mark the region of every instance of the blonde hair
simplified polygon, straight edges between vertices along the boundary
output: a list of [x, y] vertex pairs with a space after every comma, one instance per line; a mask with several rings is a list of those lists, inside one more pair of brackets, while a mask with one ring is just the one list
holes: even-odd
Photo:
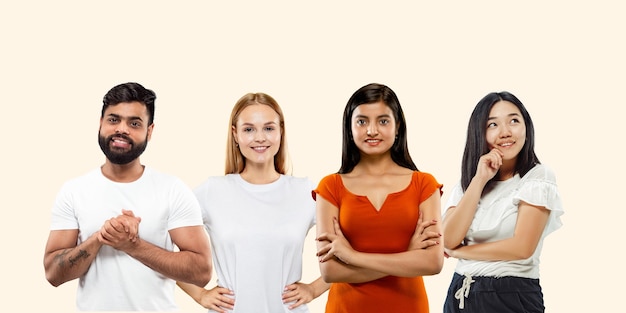
[[239, 99], [234, 106], [231, 113], [230, 122], [228, 133], [226, 153], [225, 174], [235, 174], [240, 173], [244, 170], [246, 161], [235, 141], [232, 129], [236, 126], [240, 113], [246, 108], [250, 106], [259, 104], [268, 106], [274, 110], [279, 116], [279, 123], [281, 134], [280, 146], [278, 151], [274, 158], [274, 166], [276, 171], [281, 174], [286, 174], [291, 171], [286, 138], [286, 134], [284, 122], [284, 116], [281, 108], [278, 104], [275, 99], [268, 95], [263, 93], [248, 93]]

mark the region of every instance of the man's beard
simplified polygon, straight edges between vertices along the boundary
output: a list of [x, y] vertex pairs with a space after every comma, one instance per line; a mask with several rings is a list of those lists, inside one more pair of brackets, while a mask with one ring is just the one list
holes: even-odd
[[[101, 149], [109, 161], [115, 164], [122, 165], [127, 164], [136, 159], [144, 152], [147, 146], [148, 140], [147, 134], [145, 139], [143, 142], [135, 143], [132, 139], [125, 135], [121, 134], [112, 135], [106, 138], [98, 133], [98, 141]], [[119, 151], [119, 149], [114, 148], [112, 149], [110, 145], [113, 137], [118, 137], [123, 138], [131, 144], [131, 149], [127, 151]]]

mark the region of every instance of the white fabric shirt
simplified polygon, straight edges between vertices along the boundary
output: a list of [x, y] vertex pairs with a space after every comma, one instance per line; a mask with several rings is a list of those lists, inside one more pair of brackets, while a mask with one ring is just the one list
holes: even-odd
[[[509, 261], [483, 261], [459, 259], [455, 271], [462, 275], [499, 277], [506, 276], [512, 276], [530, 278], [539, 278], [539, 266], [542, 247], [545, 237], [562, 226], [560, 216], [564, 213], [554, 174], [551, 169], [539, 163], [522, 178], [517, 174], [508, 180], [495, 182], [491, 191], [483, 195], [479, 202], [474, 218], [465, 238], [466, 245], [472, 245], [478, 243], [491, 242], [513, 237], [518, 213], [518, 205], [520, 200], [533, 205], [546, 207], [550, 212], [550, 216], [534, 254], [528, 259]], [[463, 194], [460, 184], [457, 184], [453, 189], [445, 207], [446, 209], [457, 205]]]
[[[122, 209], [132, 210], [136, 216], [141, 217], [139, 228], [139, 237], [166, 250], [173, 251], [174, 245], [168, 231], [180, 227], [202, 225], [201, 213], [198, 202], [190, 188], [177, 178], [157, 172], [145, 166], [144, 172], [138, 180], [128, 183], [114, 182], [103, 176], [100, 168], [65, 183], [60, 190], [52, 210], [51, 230], [79, 229], [78, 245], [101, 228], [105, 221], [121, 214]], [[178, 309], [174, 296], [175, 281], [165, 277], [124, 253], [106, 245], [101, 248], [86, 274], [79, 278], [76, 302], [79, 311], [173, 311]]]
[[283, 175], [274, 183], [257, 185], [248, 183], [237, 174], [230, 174], [225, 176], [211, 177], [194, 190], [202, 209], [204, 223], [210, 238], [218, 285], [234, 291], [235, 305], [231, 312], [247, 313], [309, 312], [307, 306], [303, 305], [293, 310], [288, 309], [289, 304], [283, 304], [281, 296], [285, 287], [301, 279], [302, 271], [302, 254], [306, 235], [315, 223], [315, 203], [312, 197], [313, 184], [307, 179]]

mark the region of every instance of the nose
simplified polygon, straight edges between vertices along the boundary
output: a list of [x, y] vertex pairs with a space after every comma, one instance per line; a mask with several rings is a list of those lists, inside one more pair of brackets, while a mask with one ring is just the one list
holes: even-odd
[[116, 128], [116, 134], [128, 134], [128, 126], [124, 123], [119, 123]]
[[370, 124], [367, 129], [367, 135], [370, 136], [375, 136], [379, 133], [378, 132], [377, 128], [375, 124]]
[[254, 140], [257, 142], [264, 142], [266, 140], [266, 136], [264, 132], [262, 131], [256, 131], [254, 135]]
[[510, 137], [512, 134], [510, 126], [505, 124], [505, 125], [500, 128], [500, 137], [503, 138]]

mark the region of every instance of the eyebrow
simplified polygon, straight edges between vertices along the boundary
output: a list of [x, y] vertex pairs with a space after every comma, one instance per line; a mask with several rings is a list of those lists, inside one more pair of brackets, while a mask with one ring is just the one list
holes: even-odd
[[[514, 113], [516, 112], [508, 114], [507, 113], [506, 117], [518, 116], [520, 117], [522, 116], [518, 113]], [[488, 117], [488, 121], [491, 120], [497, 119], [499, 117]]]
[[138, 116], [122, 117], [121, 115], [113, 113], [110, 113], [106, 116], [110, 117], [114, 117], [120, 119], [127, 118], [125, 119], [134, 120], [138, 120], [143, 121], [143, 119], [142, 118]]
[[[377, 118], [391, 118], [392, 116], [388, 114], [383, 114], [376, 117]], [[355, 114], [355, 118], [369, 118], [368, 116], [360, 114], [356, 115]]]
[[[264, 126], [269, 125], [277, 125], [279, 124], [274, 121], [270, 121], [272, 122], [267, 122], [263, 124]], [[254, 126], [254, 124], [253, 123], [245, 122], [241, 124], [243, 125], [241, 126]]]

